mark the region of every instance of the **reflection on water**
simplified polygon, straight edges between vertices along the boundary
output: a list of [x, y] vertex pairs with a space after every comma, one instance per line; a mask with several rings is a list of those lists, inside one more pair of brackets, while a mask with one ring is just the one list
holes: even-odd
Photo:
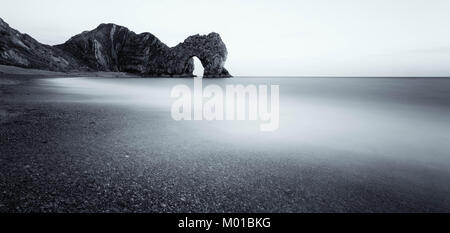
[[128, 79], [74, 78], [48, 79], [44, 80], [47, 87], [66, 94], [75, 94], [80, 96], [67, 95], [62, 101], [75, 101], [90, 104], [119, 105], [150, 112], [156, 111], [165, 113], [161, 119], [151, 118], [169, 126], [174, 126], [192, 137], [208, 138], [210, 140], [225, 141], [237, 146], [269, 151], [276, 155], [278, 151], [284, 150], [299, 151], [308, 147], [319, 148], [324, 151], [338, 150], [362, 156], [367, 155], [385, 156], [404, 160], [421, 162], [425, 161], [432, 166], [438, 166], [446, 170], [450, 165], [450, 83], [450, 79], [424, 78], [407, 79], [403, 78], [278, 78], [265, 78], [204, 79], [203, 85], [215, 84], [223, 87], [230, 84], [257, 85], [265, 84], [270, 85], [275, 84], [280, 86], [280, 120], [278, 131], [268, 133], [258, 131], [259, 123], [254, 121], [191, 121], [181, 122], [171, 121], [170, 109], [174, 99], [170, 98], [171, 91], [174, 86], [181, 84], [193, 87], [193, 79], [146, 79], [132, 78]]

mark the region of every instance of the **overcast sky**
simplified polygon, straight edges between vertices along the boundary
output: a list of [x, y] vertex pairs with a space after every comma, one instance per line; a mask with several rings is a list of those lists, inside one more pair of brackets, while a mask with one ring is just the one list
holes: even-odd
[[205, 34], [214, 31], [219, 33], [226, 44], [229, 52], [226, 68], [234, 75], [331, 75], [410, 76], [450, 76], [450, 0], [281, 0], [264, 1], [226, 0], [221, 1], [207, 0], [177, 0], [173, 1], [125, 0], [1, 0], [0, 16], [13, 27], [32, 36], [43, 43], [52, 44], [63, 43], [72, 36], [86, 30], [91, 30], [101, 23], [111, 22], [125, 26], [136, 32], [151, 32], [168, 45], [173, 46], [182, 41], [188, 36], [196, 33]]

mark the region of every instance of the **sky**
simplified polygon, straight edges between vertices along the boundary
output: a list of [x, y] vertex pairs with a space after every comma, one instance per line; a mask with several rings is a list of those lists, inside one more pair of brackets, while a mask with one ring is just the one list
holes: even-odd
[[12, 27], [30, 35], [42, 43], [53, 45], [63, 43], [72, 36], [86, 30], [94, 29], [101, 23], [114, 23], [125, 26], [138, 33], [149, 31], [169, 46], [174, 46], [193, 34], [207, 34], [213, 31], [220, 34], [228, 49], [228, 58], [225, 66], [234, 76], [323, 76], [327, 75], [340, 76], [450, 76], [450, 0], [270, 0], [221, 0], [162, 0], [158, 1], [148, 0], [71, 0], [1, 0], [0, 16]]

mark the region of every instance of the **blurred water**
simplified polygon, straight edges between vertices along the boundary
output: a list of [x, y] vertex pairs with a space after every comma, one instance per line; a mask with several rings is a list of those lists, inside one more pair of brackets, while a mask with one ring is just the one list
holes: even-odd
[[[404, 162], [420, 163], [444, 170], [450, 168], [450, 79], [442, 78], [310, 78], [255, 77], [249, 78], [215, 79], [203, 79], [203, 86], [214, 84], [221, 86], [237, 84], [248, 85], [280, 85], [280, 128], [274, 132], [259, 132], [259, 121], [188, 121], [178, 122], [171, 119], [170, 108], [175, 99], [170, 98], [170, 92], [175, 85], [184, 84], [193, 88], [193, 79], [133, 78], [120, 79], [114, 78], [64, 78], [43, 80], [47, 87], [67, 95], [61, 101], [85, 102], [89, 104], [118, 105], [134, 108], [144, 114], [158, 112], [160, 117], [150, 119], [172, 127], [176, 127], [185, 135], [195, 138], [206, 138], [253, 150], [263, 150], [269, 154], [277, 155], [279, 151], [291, 151], [299, 156], [297, 151], [309, 149], [317, 152], [315, 156], [323, 156], [329, 161], [340, 162], [331, 151], [347, 152], [362, 157], [381, 156]], [[177, 136], [173, 134], [172, 142], [177, 143]]]

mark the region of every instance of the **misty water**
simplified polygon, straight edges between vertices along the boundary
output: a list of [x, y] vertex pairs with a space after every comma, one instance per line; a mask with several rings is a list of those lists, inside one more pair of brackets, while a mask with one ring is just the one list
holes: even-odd
[[[334, 148], [355, 152], [380, 154], [432, 160], [439, 158], [450, 162], [450, 116], [450, 79], [442, 78], [280, 78], [265, 78], [203, 79], [203, 88], [211, 84], [219, 85], [225, 90], [225, 85], [279, 85], [280, 93], [280, 128], [273, 132], [260, 132], [258, 128], [261, 121], [188, 121], [171, 123], [195, 127], [195, 134], [213, 134], [219, 140], [228, 139], [242, 144], [241, 138], [246, 138], [245, 143], [250, 145], [260, 140], [268, 140], [271, 145], [277, 146], [279, 144], [293, 146], [303, 143], [329, 148]], [[50, 86], [61, 87], [54, 90], [70, 94], [80, 94], [78, 98], [71, 96], [59, 101], [74, 101], [90, 103], [100, 103], [121, 105], [142, 110], [166, 112], [167, 119], [171, 119], [170, 110], [176, 98], [171, 98], [171, 89], [177, 85], [184, 84], [193, 89], [193, 79], [154, 79], [128, 78], [124, 79], [88, 78], [62, 78], [45, 80]]]
[[[122, 142], [130, 147], [141, 148], [142, 154], [159, 152], [164, 156], [182, 158], [189, 156], [203, 159], [224, 157], [239, 159], [240, 166], [252, 166], [246, 163], [270, 162], [265, 171], [274, 177], [281, 176], [293, 181], [311, 176], [306, 183], [313, 182], [310, 189], [318, 185], [317, 192], [327, 193], [327, 198], [335, 192], [345, 192], [344, 184], [361, 185], [361, 189], [383, 195], [390, 192], [396, 198], [412, 201], [436, 199], [445, 208], [449, 206], [450, 176], [450, 79], [442, 78], [302, 78], [265, 77], [237, 78], [227, 79], [203, 79], [203, 87], [213, 84], [223, 87], [227, 85], [279, 85], [280, 114], [279, 129], [273, 132], [263, 132], [259, 131], [260, 121], [174, 121], [169, 110], [175, 99], [170, 96], [173, 86], [183, 84], [193, 88], [193, 79], [161, 78], [129, 78], [125, 79], [107, 78], [76, 78], [42, 79], [42, 86], [58, 94], [58, 103], [64, 102], [97, 106], [101, 109], [119, 107], [130, 116], [113, 124], [119, 129], [113, 137], [120, 137]], [[224, 161], [220, 160], [211, 167], [226, 172]], [[326, 191], [327, 184], [338, 188]], [[272, 165], [281, 169], [270, 171]]]

